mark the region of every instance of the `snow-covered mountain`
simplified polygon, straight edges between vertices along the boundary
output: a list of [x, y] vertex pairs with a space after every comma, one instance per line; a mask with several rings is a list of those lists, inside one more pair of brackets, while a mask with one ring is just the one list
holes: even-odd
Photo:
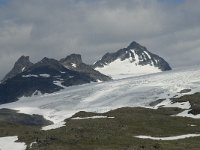
[[[97, 75], [93, 73], [89, 73], [86, 71], [79, 71], [78, 67], [77, 70], [73, 69], [67, 68], [64, 66], [58, 61], [54, 59], [45, 58], [35, 64], [29, 63], [28, 58], [23, 56], [15, 64], [14, 69], [12, 69], [10, 73], [6, 76], [6, 80], [3, 81], [0, 85], [0, 104], [5, 103], [12, 102], [18, 100], [20, 97], [25, 96], [29, 96], [47, 93], [52, 93], [60, 90], [68, 86], [77, 85], [93, 82], [104, 81], [110, 80], [110, 78], [101, 74], [96, 71], [94, 71]], [[91, 68], [90, 66], [91, 70], [94, 70]]]
[[[115, 80], [107, 82], [99, 83], [93, 83], [82, 85], [68, 87], [58, 92], [50, 94], [37, 95], [30, 97], [23, 97], [18, 101], [12, 103], [0, 105], [0, 108], [8, 108], [18, 110], [23, 113], [30, 114], [36, 114], [43, 115], [47, 119], [52, 121], [56, 124], [43, 128], [46, 129], [54, 128], [64, 124], [63, 120], [71, 116], [75, 113], [80, 111], [99, 112], [105, 112], [113, 109], [127, 106], [132, 107], [140, 106], [145, 107], [150, 107], [148, 103], [161, 99], [165, 99], [161, 105], [165, 105], [174, 107], [180, 106], [185, 109], [189, 109], [190, 105], [187, 103], [176, 105], [171, 103], [170, 98], [177, 97], [186, 94], [191, 94], [200, 91], [200, 67], [195, 67], [189, 69], [187, 68], [176, 70], [135, 77], [128, 78], [119, 80]], [[180, 92], [185, 89], [192, 89], [188, 93]], [[185, 105], [187, 104], [187, 108]]]
[[154, 73], [169, 70], [171, 70], [171, 68], [167, 62], [162, 58], [148, 51], [146, 48], [135, 42], [133, 42], [126, 48], [121, 49], [116, 52], [112, 53], [107, 53], [98, 61], [93, 65], [93, 68], [98, 71], [106, 75], [110, 76], [114, 79], [124, 78], [133, 76], [137, 76], [141, 75]]

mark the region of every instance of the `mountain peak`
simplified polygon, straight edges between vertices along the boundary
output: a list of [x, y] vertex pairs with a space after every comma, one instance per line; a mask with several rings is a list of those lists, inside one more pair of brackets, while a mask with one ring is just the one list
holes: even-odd
[[82, 59], [80, 54], [72, 54], [70, 55], [69, 55], [65, 58], [61, 59], [60, 62], [65, 65], [74, 64], [78, 65], [82, 63]]
[[17, 61], [17, 62], [20, 61], [30, 61], [29, 58], [29, 56], [26, 56], [22, 55]]
[[130, 49], [128, 50], [132, 49], [145, 50], [146, 48], [142, 46], [138, 43], [134, 41], [132, 42], [131, 42], [127, 48], [128, 49]]
[[98, 61], [93, 65], [93, 68], [102, 73], [116, 79], [118, 78], [122, 78], [126, 77], [135, 76], [153, 73], [169, 70], [171, 70], [171, 68], [167, 62], [162, 58], [148, 51], [145, 47], [134, 41], [126, 48], [121, 49], [113, 53], [107, 53]]
[[58, 61], [52, 58], [45, 57], [38, 63], [50, 63]]
[[64, 66], [61, 64], [60, 63], [58, 60], [51, 58], [44, 57], [43, 59], [34, 65], [30, 68], [31, 70], [37, 68], [46, 67], [51, 68], [57, 70], [63, 70]]
[[22, 69], [21, 67], [24, 67], [32, 65], [33, 63], [30, 62], [29, 56], [25, 56], [23, 55], [15, 62], [14, 66], [15, 68]]
[[25, 56], [23, 55], [15, 62], [14, 66], [10, 72], [6, 75], [2, 81], [6, 81], [8, 79], [13, 77], [22, 72], [26, 70], [34, 64], [31, 62], [30, 63], [29, 56]]
[[71, 70], [76, 71], [87, 74], [96, 81], [106, 81], [111, 80], [111, 78], [95, 70], [94, 69], [92, 66], [88, 65], [83, 62], [82, 61], [81, 55], [79, 54], [72, 54], [68, 56], [67, 57], [60, 60], [60, 63], [66, 68]]

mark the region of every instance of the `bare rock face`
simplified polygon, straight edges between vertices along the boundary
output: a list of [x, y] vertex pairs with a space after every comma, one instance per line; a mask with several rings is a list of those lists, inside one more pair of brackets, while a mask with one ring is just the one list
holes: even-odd
[[4, 82], [5, 81], [8, 79], [13, 77], [20, 73], [24, 72], [26, 70], [34, 64], [31, 62], [30, 63], [29, 56], [22, 56], [15, 62], [14, 66], [10, 72], [6, 75], [2, 81]]

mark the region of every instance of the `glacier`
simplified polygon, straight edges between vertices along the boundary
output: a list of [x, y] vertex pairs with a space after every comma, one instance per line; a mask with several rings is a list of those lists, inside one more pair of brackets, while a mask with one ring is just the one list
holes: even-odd
[[[45, 127], [41, 129], [46, 130], [57, 128], [65, 125], [64, 119], [71, 117], [74, 114], [80, 111], [85, 111], [102, 113], [111, 110], [122, 107], [146, 107], [151, 108], [148, 103], [161, 99], [165, 98], [167, 103], [165, 104], [169, 105], [169, 99], [175, 96], [178, 97], [187, 94], [191, 94], [200, 91], [200, 65], [192, 68], [187, 68], [175, 69], [171, 71], [167, 71], [153, 74], [140, 76], [136, 77], [132, 77], [110, 81], [98, 83], [92, 83], [81, 85], [76, 86], [66, 87], [62, 90], [51, 94], [35, 95], [28, 97], [22, 97], [17, 101], [12, 103], [4, 104], [0, 105], [0, 108], [7, 108], [17, 110], [21, 113], [30, 114], [36, 114], [44, 116], [47, 119], [53, 122], [55, 124]], [[187, 93], [181, 93], [180, 91], [185, 89], [191, 89], [191, 91]], [[190, 105], [187, 103], [186, 107]]]

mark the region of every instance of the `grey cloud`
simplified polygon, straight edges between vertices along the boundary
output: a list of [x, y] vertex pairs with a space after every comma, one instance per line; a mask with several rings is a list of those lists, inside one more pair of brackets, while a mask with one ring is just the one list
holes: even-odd
[[35, 62], [40, 60], [45, 56], [59, 59], [71, 53], [81, 53], [85, 62], [92, 63], [106, 52], [116, 50], [126, 46], [133, 40], [137, 41], [145, 46], [151, 51], [160, 55], [170, 62], [173, 67], [200, 64], [199, 56], [200, 52], [200, 19], [199, 1], [193, 0], [176, 3], [171, 2], [165, 3], [161, 0], [72, 0], [15, 0], [8, 0], [10, 1], [0, 7], [0, 79], [10, 69], [15, 61], [22, 54], [31, 56], [31, 60]]

